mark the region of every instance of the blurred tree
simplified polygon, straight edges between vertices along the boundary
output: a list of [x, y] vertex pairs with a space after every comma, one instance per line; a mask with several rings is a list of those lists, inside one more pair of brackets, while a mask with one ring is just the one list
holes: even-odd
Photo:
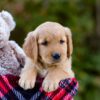
[[97, 22], [96, 32], [98, 35], [99, 37], [100, 35], [100, 0], [96, 0], [96, 24]]

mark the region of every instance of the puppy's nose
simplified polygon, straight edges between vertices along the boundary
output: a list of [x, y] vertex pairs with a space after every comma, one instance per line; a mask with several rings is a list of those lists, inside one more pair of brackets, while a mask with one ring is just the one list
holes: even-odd
[[58, 53], [53, 53], [52, 56], [54, 60], [59, 60], [60, 58], [60, 54]]

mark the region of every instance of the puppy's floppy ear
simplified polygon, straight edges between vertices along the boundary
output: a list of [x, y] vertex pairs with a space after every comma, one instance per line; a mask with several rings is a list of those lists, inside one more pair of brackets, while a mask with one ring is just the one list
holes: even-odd
[[67, 40], [67, 57], [69, 58], [71, 55], [73, 51], [73, 46], [72, 39], [72, 35], [71, 30], [67, 27], [65, 27], [65, 31]]
[[24, 44], [23, 43], [23, 48], [26, 54], [29, 58], [31, 58], [34, 63], [37, 61], [38, 55], [38, 50], [37, 39], [36, 32], [34, 31], [32, 32], [30, 32], [26, 38]]

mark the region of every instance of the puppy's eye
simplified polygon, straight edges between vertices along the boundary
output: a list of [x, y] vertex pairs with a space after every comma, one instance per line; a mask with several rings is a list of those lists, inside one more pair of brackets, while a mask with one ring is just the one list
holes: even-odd
[[45, 41], [41, 43], [42, 45], [47, 46], [48, 45], [48, 41], [45, 40]]
[[64, 40], [60, 40], [60, 44], [63, 44], [65, 41]]

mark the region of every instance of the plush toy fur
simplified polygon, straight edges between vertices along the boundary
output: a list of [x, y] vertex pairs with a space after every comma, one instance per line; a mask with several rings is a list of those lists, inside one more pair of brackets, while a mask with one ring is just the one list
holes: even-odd
[[10, 34], [10, 33], [15, 27], [15, 21], [14, 21], [12, 16], [9, 12], [5, 11], [1, 11], [3, 12], [0, 12], [0, 75], [11, 74], [15, 75], [19, 75], [21, 68], [24, 64], [24, 61], [25, 55], [23, 51], [18, 45], [15, 41], [11, 41], [9, 40]]

